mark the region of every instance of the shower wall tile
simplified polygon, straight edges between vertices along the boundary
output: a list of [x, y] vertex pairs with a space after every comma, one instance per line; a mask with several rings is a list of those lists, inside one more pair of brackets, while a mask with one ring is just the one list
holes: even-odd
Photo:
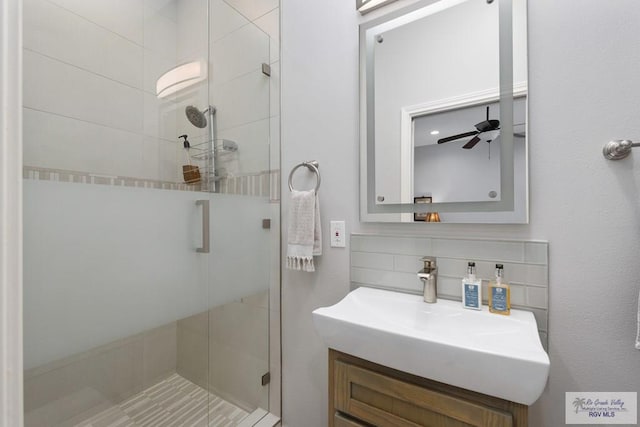
[[[195, 105], [204, 109], [211, 98], [218, 109], [217, 122], [218, 137], [227, 137], [237, 142], [242, 150], [221, 161], [231, 175], [225, 186], [229, 193], [265, 196], [268, 192], [274, 201], [280, 197], [270, 189], [274, 177], [278, 178], [279, 142], [279, 96], [278, 31], [278, 1], [256, 2], [242, 0], [231, 4], [222, 0], [212, 0], [211, 89], [203, 83], [168, 99], [158, 100], [155, 95], [157, 78], [181, 61], [203, 59], [207, 54], [207, 21], [202, 0], [96, 0], [89, 2], [78, 0], [25, 0], [25, 92], [25, 176], [34, 176], [30, 171], [37, 171], [38, 179], [49, 179], [65, 174], [76, 180], [78, 173], [146, 181], [141, 185], [163, 188], [183, 185], [181, 167], [186, 162], [183, 156], [161, 141], [174, 142], [178, 134], [187, 133], [192, 143], [207, 140], [207, 129], [195, 129], [184, 117], [184, 106]], [[113, 179], [81, 177], [78, 182], [109, 184]], [[263, 76], [260, 69], [262, 62], [272, 63], [272, 77]]]
[[141, 133], [142, 129], [143, 95], [141, 91], [28, 50], [24, 50], [24, 106], [30, 108], [132, 132]]
[[159, 179], [160, 175], [159, 162], [160, 164], [160, 142], [155, 138], [145, 136], [142, 145], [142, 162], [141, 167], [138, 171], [140, 177], [152, 180]]
[[207, 11], [208, 1], [198, 0], [179, 0], [179, 6], [177, 9], [177, 34], [176, 38], [177, 46], [177, 55], [178, 63], [188, 62], [197, 59], [203, 59], [206, 63], [209, 44], [209, 29]]
[[219, 132], [219, 137], [241, 143], [241, 151], [223, 154], [220, 158], [220, 164], [229, 173], [236, 175], [240, 174], [253, 173], [257, 171], [267, 171], [270, 167], [269, 162], [270, 144], [269, 140], [270, 130], [270, 123], [269, 119], [265, 119], [226, 129]]
[[174, 0], [143, 0], [144, 15], [144, 19], [147, 20], [157, 15], [160, 15], [169, 20], [177, 24], [178, 1]]
[[251, 355], [239, 352], [232, 347], [222, 344], [218, 344], [215, 351], [211, 353], [210, 390], [215, 394], [230, 402], [247, 410], [252, 410], [258, 408], [268, 408], [269, 402], [266, 387], [261, 385], [259, 378], [269, 370], [268, 357], [258, 358]]
[[261, 1], [249, 0], [227, 0], [227, 3], [250, 21], [253, 21], [268, 13], [279, 6], [278, 0], [265, 0]]
[[[24, 126], [24, 157], [27, 164], [44, 168], [73, 170], [80, 171], [90, 171], [97, 174], [113, 175], [120, 174], [130, 176], [129, 171], [121, 169], [121, 159], [115, 157], [112, 152], [114, 146], [128, 145], [133, 150], [139, 150], [134, 156], [141, 156], [143, 136], [132, 132], [78, 120], [25, 107], [23, 114]], [[129, 159], [122, 159], [126, 163]]]
[[183, 148], [179, 143], [160, 141], [158, 142], [159, 156], [159, 177], [162, 181], [169, 182], [183, 182], [182, 165], [186, 162]]
[[[253, 409], [257, 407], [268, 408], [268, 394], [265, 389], [260, 383], [261, 376], [269, 371], [269, 310], [265, 303], [268, 301], [268, 290], [244, 298], [239, 302], [235, 302], [212, 308], [210, 312], [210, 347], [218, 350], [211, 352], [210, 367], [211, 365], [210, 382], [212, 389], [224, 395], [229, 400], [241, 406], [247, 406]], [[231, 323], [235, 328], [228, 328]], [[259, 301], [264, 302], [255, 304]]]
[[231, 81], [218, 85], [212, 86], [212, 99], [216, 99], [216, 106], [219, 106], [217, 113], [217, 121], [219, 131], [255, 121], [265, 119], [269, 117], [269, 77], [265, 76], [261, 71], [254, 71]]
[[143, 159], [144, 137], [136, 134], [134, 139], [127, 141], [122, 140], [116, 141], [112, 141], [102, 147], [102, 152], [106, 152], [105, 157], [113, 159], [113, 166], [107, 175], [111, 176], [116, 175], [122, 176], [130, 175], [143, 177]]
[[204, 313], [179, 320], [177, 324], [177, 373], [204, 388], [208, 388], [208, 353], [209, 345], [207, 333], [208, 317], [208, 312], [202, 312]]
[[168, 59], [172, 59], [176, 58], [177, 50], [177, 23], [159, 14], [155, 14], [144, 19], [144, 32], [143, 44], [145, 48], [154, 52], [160, 56]]
[[110, 402], [117, 403], [144, 389], [143, 376], [144, 363], [143, 358], [143, 339], [130, 341], [95, 356], [90, 363], [88, 373], [89, 384]]
[[235, 9], [228, 4], [225, 0], [211, 0], [212, 15], [211, 20], [212, 41], [216, 41], [219, 39], [248, 24], [250, 21]]
[[261, 70], [262, 63], [269, 63], [269, 37], [255, 25], [246, 25], [214, 42], [211, 47], [212, 59], [212, 74], [215, 84], [221, 84], [253, 71]]
[[[239, 301], [233, 302], [212, 308], [209, 312], [209, 329], [212, 340], [219, 344], [225, 345], [234, 349], [239, 353], [246, 354], [265, 359], [267, 356], [266, 352], [268, 348], [268, 308], [266, 304], [268, 300], [268, 291], [243, 298]], [[256, 299], [263, 300], [265, 304], [250, 303]], [[231, 329], [229, 325], [235, 325]]]
[[[177, 3], [172, 0], [97, 0], [89, 2], [77, 0], [26, 0], [25, 5], [24, 57], [25, 151], [24, 162], [28, 169], [40, 169], [39, 179], [48, 179], [66, 172], [75, 176], [79, 173], [155, 181], [151, 186], [164, 187], [163, 178], [179, 184], [182, 180], [176, 155], [167, 156], [166, 144], [161, 144], [161, 140], [175, 142], [177, 135], [177, 116], [184, 116], [184, 107], [169, 99], [158, 100], [155, 95], [155, 84], [158, 77], [176, 64], [177, 34]], [[88, 183], [109, 184], [112, 180], [97, 176]]]
[[144, 114], [143, 121], [144, 135], [175, 142], [178, 140], [177, 119], [177, 114], [181, 113], [185, 110], [180, 111], [179, 107], [174, 102], [164, 99], [160, 99], [154, 94], [144, 93]]
[[148, 93], [155, 95], [156, 93], [156, 87], [157, 79], [176, 65], [177, 61], [175, 58], [166, 58], [153, 51], [144, 48], [143, 57], [143, 90]]
[[279, 40], [279, 8], [276, 8], [256, 19], [254, 23], [272, 39]]
[[73, 13], [47, 0], [25, 0], [24, 5], [24, 47], [50, 57], [136, 88], [142, 88], [142, 65], [141, 60], [143, 47]]
[[143, 385], [146, 388], [156, 383], [161, 379], [167, 377], [176, 372], [177, 362], [177, 322], [173, 322], [168, 325], [155, 329], [151, 331], [143, 337], [143, 373], [142, 371]]
[[[269, 291], [265, 291], [245, 296], [239, 300], [216, 306], [205, 312], [178, 321], [177, 334], [178, 347], [177, 366], [178, 373], [193, 382], [211, 390], [217, 395], [248, 410], [252, 410], [258, 407], [268, 408], [268, 394], [260, 382], [261, 376], [269, 371], [269, 346], [270, 328]], [[206, 356], [210, 348], [209, 360]]]
[[177, 336], [176, 321], [166, 325], [129, 337], [25, 371], [24, 378], [25, 423], [26, 427], [35, 427], [55, 425], [64, 425], [79, 414], [95, 412], [115, 404], [140, 391], [145, 387], [176, 372]]
[[82, 0], [50, 0], [76, 14], [140, 45], [143, 45], [143, 23], [144, 13], [143, 0], [94, 0], [90, 1]]

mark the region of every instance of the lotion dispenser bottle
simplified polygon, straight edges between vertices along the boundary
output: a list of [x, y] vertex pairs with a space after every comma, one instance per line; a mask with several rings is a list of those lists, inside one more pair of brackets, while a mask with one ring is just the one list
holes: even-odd
[[496, 264], [495, 277], [495, 281], [491, 282], [489, 286], [489, 310], [493, 313], [508, 315], [510, 314], [510, 288], [508, 284], [503, 282], [504, 272], [502, 264]]
[[482, 310], [482, 291], [481, 280], [476, 278], [476, 269], [475, 262], [468, 262], [467, 274], [462, 281], [462, 300], [464, 308], [479, 310]]

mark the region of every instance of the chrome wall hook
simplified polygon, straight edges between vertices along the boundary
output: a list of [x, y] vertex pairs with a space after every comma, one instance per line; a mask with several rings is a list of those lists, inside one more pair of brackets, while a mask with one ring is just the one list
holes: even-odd
[[605, 144], [603, 148], [603, 154], [606, 159], [611, 160], [620, 160], [626, 158], [630, 153], [632, 148], [640, 146], [640, 143], [634, 143], [630, 140], [612, 140]]

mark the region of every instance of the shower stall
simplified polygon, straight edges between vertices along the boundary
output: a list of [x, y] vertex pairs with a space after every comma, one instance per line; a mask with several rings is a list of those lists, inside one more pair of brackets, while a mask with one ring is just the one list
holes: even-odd
[[24, 183], [24, 391], [25, 426], [217, 426], [273, 425], [280, 411], [279, 298], [279, 237], [278, 22], [279, 0], [24, 0]]

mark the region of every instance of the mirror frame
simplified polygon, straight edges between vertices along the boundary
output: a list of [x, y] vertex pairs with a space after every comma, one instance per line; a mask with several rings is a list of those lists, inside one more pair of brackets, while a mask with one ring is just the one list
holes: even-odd
[[[389, 218], [396, 217], [400, 218], [402, 214], [423, 213], [429, 211], [460, 213], [515, 213], [513, 138], [512, 133], [502, 133], [501, 138], [501, 155], [500, 164], [501, 200], [485, 202], [461, 202], [435, 203], [424, 205], [410, 203], [384, 204], [376, 204], [375, 179], [375, 145], [374, 102], [367, 103], [369, 99], [374, 99], [374, 76], [373, 61], [366, 61], [372, 57], [375, 35], [380, 32], [395, 27], [394, 22], [408, 14], [420, 11], [424, 17], [471, 0], [420, 0], [414, 4], [389, 13], [381, 17], [361, 24], [359, 29], [360, 91], [360, 216], [361, 222], [403, 222]], [[497, 0], [499, 9], [499, 63], [500, 83], [499, 92], [501, 125], [505, 128], [513, 128], [513, 102], [514, 98], [513, 71], [513, 13], [512, 0]], [[528, 93], [526, 115], [527, 137], [525, 141], [525, 183], [524, 212], [519, 212], [512, 221], [467, 221], [471, 223], [529, 223], [528, 142]], [[527, 64], [527, 86], [529, 77]], [[457, 221], [454, 223], [465, 223], [465, 221]]]

